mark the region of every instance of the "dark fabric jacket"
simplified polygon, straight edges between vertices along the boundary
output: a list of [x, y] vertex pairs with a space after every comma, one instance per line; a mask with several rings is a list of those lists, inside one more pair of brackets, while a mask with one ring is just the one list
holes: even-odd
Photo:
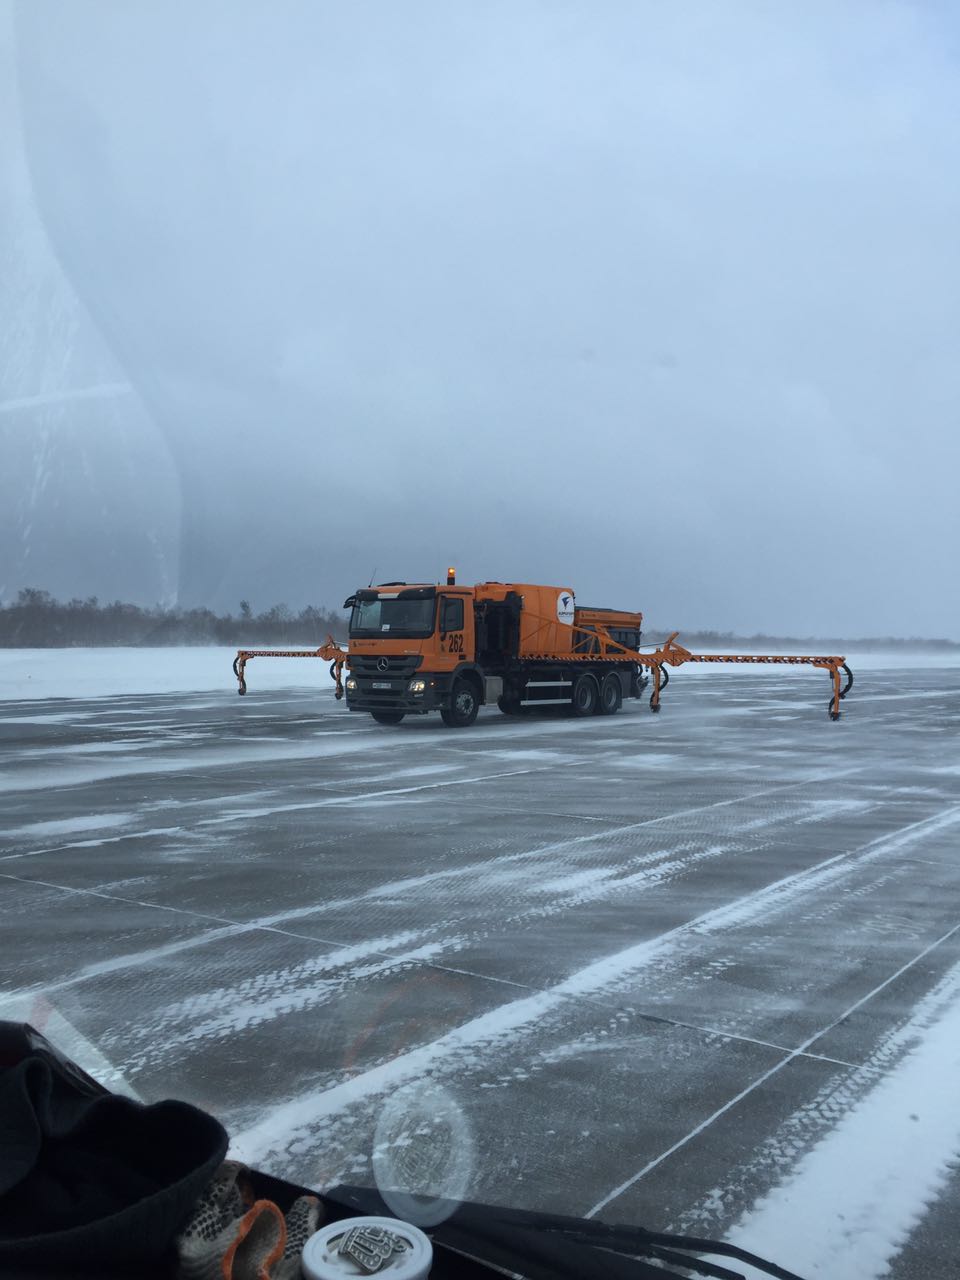
[[0, 1062], [0, 1276], [108, 1271], [126, 1267], [133, 1276], [163, 1260], [201, 1192], [225, 1156], [228, 1136], [217, 1120], [187, 1103], [171, 1100], [148, 1105], [108, 1093], [92, 1094], [76, 1076], [46, 1055], [33, 1054], [9, 1066]]

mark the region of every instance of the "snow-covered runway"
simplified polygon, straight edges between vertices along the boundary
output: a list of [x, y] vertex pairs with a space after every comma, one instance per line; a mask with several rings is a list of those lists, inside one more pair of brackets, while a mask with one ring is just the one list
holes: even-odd
[[435, 718], [386, 729], [335, 705], [319, 663], [319, 689], [278, 689], [280, 665], [253, 667], [249, 696], [237, 699], [226, 659], [219, 692], [200, 677], [193, 693], [134, 692], [135, 661], [125, 656], [116, 673], [118, 695], [0, 701], [0, 1012], [73, 1029], [75, 1054], [99, 1052], [141, 1097], [186, 1096], [222, 1116], [244, 1157], [311, 1184], [370, 1181], [374, 1129], [388, 1097], [429, 1077], [460, 1105], [473, 1158], [468, 1197], [737, 1238], [798, 1272], [841, 1279], [953, 1275], [959, 1198], [950, 1170], [960, 1144], [960, 756], [960, 668], [944, 664], [906, 674], [864, 663], [839, 725], [826, 718], [827, 680], [807, 671], [676, 672], [657, 718], [636, 702], [611, 720], [508, 719], [487, 711], [470, 731], [446, 731]]

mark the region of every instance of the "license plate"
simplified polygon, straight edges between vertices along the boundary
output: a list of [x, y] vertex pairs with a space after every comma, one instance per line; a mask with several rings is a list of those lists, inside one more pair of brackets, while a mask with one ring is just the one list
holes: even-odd
[[373, 681], [371, 688], [379, 690], [390, 690], [394, 687], [391, 682]]

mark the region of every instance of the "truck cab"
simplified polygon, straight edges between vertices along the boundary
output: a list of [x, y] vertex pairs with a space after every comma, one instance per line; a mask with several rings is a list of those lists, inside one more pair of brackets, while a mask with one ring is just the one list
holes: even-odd
[[476, 661], [475, 590], [449, 581], [446, 585], [387, 583], [359, 590], [344, 603], [350, 609], [348, 675], [345, 686], [348, 709], [370, 713], [379, 723], [396, 724], [406, 715], [439, 711], [445, 722], [460, 728], [472, 723], [483, 701], [499, 696], [497, 681], [488, 682]]

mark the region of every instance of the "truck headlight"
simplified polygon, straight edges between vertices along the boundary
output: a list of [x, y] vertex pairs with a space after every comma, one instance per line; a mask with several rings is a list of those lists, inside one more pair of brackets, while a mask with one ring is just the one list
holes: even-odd
[[410, 681], [408, 688], [408, 692], [415, 694], [423, 693], [426, 688], [426, 681], [423, 679], [415, 679]]
[[350, 691], [355, 691], [358, 687], [358, 683], [356, 679], [350, 676], [346, 681], [345, 684], [346, 689]]

